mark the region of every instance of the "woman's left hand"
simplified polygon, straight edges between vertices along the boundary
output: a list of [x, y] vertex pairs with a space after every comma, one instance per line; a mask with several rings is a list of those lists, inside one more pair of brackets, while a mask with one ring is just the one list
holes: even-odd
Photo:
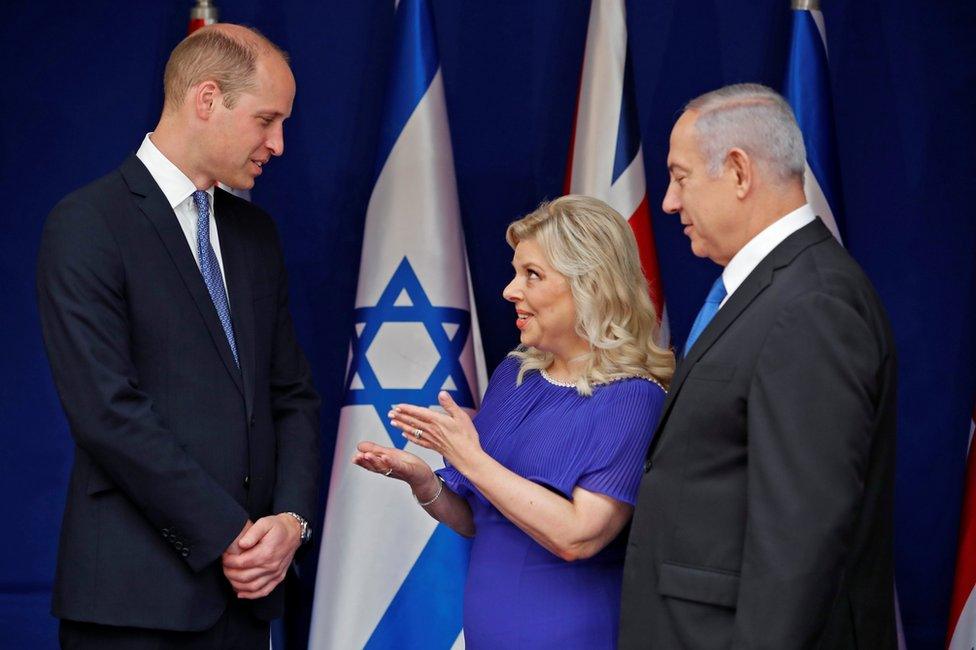
[[438, 401], [446, 413], [441, 413], [428, 408], [405, 404], [399, 404], [390, 412], [391, 424], [403, 431], [406, 438], [415, 444], [436, 451], [464, 475], [466, 464], [475, 460], [483, 451], [480, 445], [478, 433], [469, 415], [455, 403], [447, 391], [441, 391], [438, 395]]

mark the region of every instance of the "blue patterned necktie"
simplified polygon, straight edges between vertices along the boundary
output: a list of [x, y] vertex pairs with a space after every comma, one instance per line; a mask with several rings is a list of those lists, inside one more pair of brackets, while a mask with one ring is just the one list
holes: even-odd
[[714, 283], [704, 303], [695, 320], [685, 345], [683, 356], [686, 356], [700, 335], [714, 317], [727, 294], [721, 274]]
[[229, 305], [226, 294], [220, 267], [214, 250], [210, 242], [209, 231], [210, 212], [209, 207], [209, 196], [207, 192], [202, 190], [198, 190], [193, 193], [193, 199], [198, 212], [197, 231], [197, 237], [200, 271], [216, 310], [230, 347], [236, 364], [239, 366], [238, 356], [229, 309]]

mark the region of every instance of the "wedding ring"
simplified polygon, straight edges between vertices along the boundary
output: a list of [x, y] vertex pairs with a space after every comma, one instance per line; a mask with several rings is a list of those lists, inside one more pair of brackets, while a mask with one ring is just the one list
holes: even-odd
[[418, 439], [422, 439], [423, 434], [423, 430], [422, 430], [418, 428], [413, 429], [413, 433]]
[[389, 476], [392, 474], [393, 470], [394, 469], [390, 468], [385, 472], [384, 471], [384, 476]]

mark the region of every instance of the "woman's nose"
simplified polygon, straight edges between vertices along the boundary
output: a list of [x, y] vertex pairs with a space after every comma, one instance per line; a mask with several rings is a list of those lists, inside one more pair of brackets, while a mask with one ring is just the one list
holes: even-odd
[[514, 278], [503, 290], [502, 294], [504, 299], [511, 302], [515, 302], [519, 299], [520, 293], [517, 286], [517, 278]]

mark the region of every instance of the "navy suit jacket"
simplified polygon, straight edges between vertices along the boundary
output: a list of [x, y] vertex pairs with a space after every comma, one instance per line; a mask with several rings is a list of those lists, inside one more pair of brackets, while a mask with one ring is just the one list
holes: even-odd
[[896, 374], [894, 342], [883, 307], [866, 276], [819, 219], [792, 234], [763, 259], [719, 311], [678, 366], [645, 467], [630, 535], [624, 573], [620, 649], [895, 648], [892, 547]]
[[[144, 165], [132, 155], [117, 170], [61, 200], [46, 221], [39, 253], [37, 288], [43, 335], [56, 386], [76, 445], [60, 539], [52, 612], [60, 618], [105, 624], [176, 630], [203, 630], [215, 624], [233, 593], [222, 573], [220, 557], [248, 520], [289, 510], [313, 520], [319, 481], [318, 405], [308, 365], [296, 341], [288, 308], [287, 282], [280, 243], [271, 218], [255, 206], [217, 188], [214, 206], [240, 367], [235, 362], [205, 284], [172, 208]], [[280, 615], [283, 595], [280, 585], [270, 596], [252, 603], [254, 613], [265, 620]]]

